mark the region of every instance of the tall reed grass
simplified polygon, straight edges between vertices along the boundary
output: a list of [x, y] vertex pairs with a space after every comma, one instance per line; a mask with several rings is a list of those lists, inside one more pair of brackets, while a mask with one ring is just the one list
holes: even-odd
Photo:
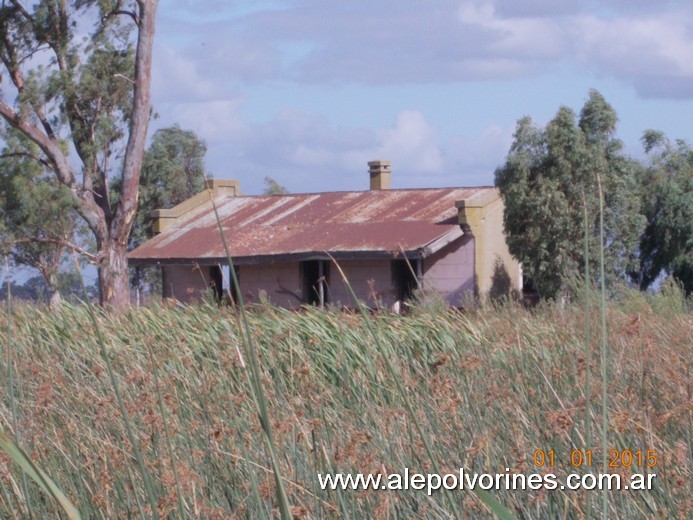
[[282, 520], [290, 520], [292, 516], [289, 502], [287, 497], [281, 470], [278, 459], [275, 440], [263, 384], [261, 377], [261, 365], [252, 331], [249, 324], [243, 296], [238, 280], [234, 263], [227, 242], [221, 221], [210, 189], [208, 188], [210, 200], [230, 270], [231, 281], [235, 290], [235, 301], [238, 305], [237, 324], [239, 329], [243, 328], [242, 341], [249, 365], [247, 373], [248, 389], [250, 390], [257, 409], [258, 416], [267, 447], [271, 462], [272, 471], [274, 476], [275, 490]]
[[[66, 304], [57, 313], [20, 305], [0, 319], [3, 336], [12, 320], [17, 420], [25, 450], [87, 518], [145, 517], [148, 513], [148, 493], [125, 426], [124, 412], [129, 418], [135, 443], [139, 445], [161, 517], [185, 516], [193, 518], [272, 517], [279, 513], [275, 476], [279, 472], [293, 517], [410, 518], [491, 517], [488, 507], [470, 492], [445, 492], [429, 497], [420, 492], [336, 492], [319, 490], [315, 473], [333, 471], [374, 472], [433, 471], [432, 459], [442, 472], [455, 472], [460, 467], [479, 472], [553, 472], [564, 476], [571, 468], [536, 468], [532, 462], [535, 449], [553, 449], [563, 463], [574, 449], [583, 447], [588, 419], [585, 387], [584, 310], [579, 306], [562, 309], [546, 303], [530, 311], [513, 303], [465, 313], [416, 311], [405, 317], [384, 313], [365, 316], [343, 311], [306, 308], [297, 313], [267, 306], [247, 309], [248, 327], [257, 350], [258, 371], [275, 440], [277, 473], [265, 442], [257, 404], [247, 381], [248, 360], [241, 347], [244, 333], [233, 312], [209, 305], [185, 306], [169, 303], [112, 315], [93, 308], [95, 322], [90, 321], [87, 308]], [[618, 305], [607, 306], [609, 395], [608, 412], [612, 449], [657, 449], [655, 490], [612, 492], [608, 502], [608, 518], [684, 518], [690, 514], [691, 439], [690, 338], [693, 322], [690, 314], [624, 292]], [[494, 491], [494, 498], [520, 518], [584, 518], [587, 491], [527, 491]], [[20, 474], [5, 455], [0, 455], [0, 516], [13, 518], [29, 500], [35, 517], [54, 517], [55, 505], [35, 486], [22, 487]], [[0, 424], [8, 429], [12, 415], [9, 398], [0, 402]], [[122, 408], [115, 397], [107, 363], [121, 391]], [[108, 362], [100, 353], [97, 327], [102, 331]], [[601, 373], [600, 359], [593, 359], [591, 370]], [[597, 380], [590, 385], [592, 395], [599, 395]], [[8, 374], [7, 356], [3, 356], [2, 374]], [[623, 474], [647, 470], [621, 467]]]

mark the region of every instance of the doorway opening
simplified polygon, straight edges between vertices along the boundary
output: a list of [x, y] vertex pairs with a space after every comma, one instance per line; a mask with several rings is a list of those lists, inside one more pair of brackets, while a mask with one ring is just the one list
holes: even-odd
[[[231, 276], [230, 267], [227, 265], [218, 265], [216, 266], [211, 266], [209, 272], [210, 280], [210, 284], [213, 290], [217, 302], [221, 303], [236, 304], [237, 302], [237, 298], [236, 289]], [[238, 266], [235, 266], [235, 270], [236, 278], [239, 279], [239, 270]]]
[[415, 290], [419, 287], [419, 281], [421, 266], [421, 259], [413, 259], [408, 261], [405, 259], [396, 259], [392, 261], [392, 282], [396, 298], [400, 302], [404, 302], [412, 298]]
[[327, 289], [329, 281], [329, 262], [322, 260], [308, 260], [300, 263], [302, 286], [302, 291], [304, 302], [314, 306], [324, 307], [328, 302], [328, 293]]

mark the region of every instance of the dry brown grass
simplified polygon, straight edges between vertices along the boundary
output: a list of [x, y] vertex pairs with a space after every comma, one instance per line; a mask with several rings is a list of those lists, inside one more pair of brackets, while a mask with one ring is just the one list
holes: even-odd
[[[524, 473], [549, 471], [532, 465], [534, 449], [553, 449], [563, 463], [574, 449], [584, 449], [585, 394], [584, 317], [579, 307], [564, 310], [548, 305], [530, 311], [513, 304], [464, 314], [455, 311], [430, 313], [423, 309], [407, 317], [384, 314], [372, 316], [384, 352], [378, 352], [359, 315], [310, 309], [299, 314], [272, 308], [255, 309], [249, 316], [262, 367], [262, 379], [289, 501], [297, 518], [336, 517], [347, 513], [356, 518], [444, 518], [446, 511], [454, 516], [489, 517], [484, 505], [468, 492], [455, 492], [453, 512], [440, 493], [430, 498], [419, 492], [331, 492], [319, 490], [315, 473], [331, 471], [377, 472], [430, 471], [421, 439], [383, 361], [388, 356], [444, 471], [505, 472], [505, 468]], [[276, 514], [274, 483], [256, 409], [248, 390], [235, 317], [226, 309], [164, 305], [99, 319], [132, 422], [155, 484], [161, 515], [176, 515], [177, 503], [174, 468], [178, 476], [187, 515], [201, 518], [259, 517]], [[92, 328], [83, 308], [66, 306], [55, 315], [29, 306], [13, 311], [13, 339], [2, 361], [2, 375], [8, 372], [7, 358], [14, 361], [18, 425], [23, 445], [79, 507], [85, 517], [123, 518], [148, 512], [141, 480]], [[690, 513], [692, 395], [690, 374], [693, 320], [686, 312], [663, 311], [643, 299], [609, 307], [609, 419], [613, 449], [657, 450], [656, 489], [645, 492], [612, 492], [609, 518], [686, 518]], [[523, 518], [583, 517], [585, 491], [494, 491], [495, 498]], [[20, 476], [0, 454], [0, 515], [10, 517], [27, 508]], [[28, 506], [38, 518], [51, 514], [52, 506], [32, 488]], [[3, 429], [12, 429], [9, 396], [0, 405]], [[171, 464], [163, 433], [164, 420], [171, 436], [175, 465]], [[600, 400], [594, 399], [594, 431], [599, 432]], [[157, 393], [149, 348], [153, 352], [160, 388]], [[591, 396], [601, 396], [600, 381], [593, 379]], [[593, 447], [595, 466], [601, 459], [601, 446]], [[592, 374], [599, 374], [599, 356], [594, 354]], [[553, 471], [563, 476], [569, 469], [557, 466]], [[1, 316], [0, 325], [5, 332], [7, 316]], [[160, 414], [159, 397], [164, 402], [165, 416]], [[625, 475], [637, 470], [620, 468]]]

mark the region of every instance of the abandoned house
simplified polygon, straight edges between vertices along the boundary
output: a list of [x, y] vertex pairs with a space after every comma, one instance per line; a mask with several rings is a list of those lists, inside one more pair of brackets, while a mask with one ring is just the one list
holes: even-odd
[[466, 293], [481, 295], [522, 289], [519, 263], [509, 254], [503, 235], [503, 205], [497, 189], [490, 187], [412, 189], [391, 189], [391, 162], [379, 160], [369, 162], [370, 190], [264, 196], [242, 196], [236, 180], [209, 180], [207, 190], [172, 208], [156, 210], [152, 215], [156, 236], [128, 254], [131, 266], [161, 266], [164, 296], [187, 302], [194, 301], [211, 289], [233, 293], [227, 259], [214, 210], [216, 208], [233, 261], [241, 292], [246, 302], [257, 302], [262, 297], [279, 306], [293, 308], [304, 304], [353, 306], [352, 299], [333, 260], [340, 266], [359, 299], [373, 307], [397, 305], [411, 296], [416, 288], [438, 293], [453, 306], [459, 306]]

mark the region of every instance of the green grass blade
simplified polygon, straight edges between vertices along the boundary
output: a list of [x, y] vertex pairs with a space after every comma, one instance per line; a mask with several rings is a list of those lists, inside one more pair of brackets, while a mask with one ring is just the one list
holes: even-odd
[[48, 495], [56, 501], [68, 517], [76, 520], [80, 519], [79, 512], [47, 474], [32, 462], [30, 458], [12, 440], [4, 431], [0, 430], [0, 447], [22, 470], [27, 475]]
[[174, 452], [168, 425], [168, 421], [161, 390], [158, 377], [158, 371], [155, 359], [150, 345], [146, 345], [152, 367], [152, 373], [154, 380], [156, 393], [159, 409], [162, 419], [163, 430], [165, 441], [171, 464], [171, 469], [174, 476], [175, 485], [179, 518], [181, 519], [185, 518], [185, 510], [181, 485], [175, 461]]
[[250, 370], [249, 377], [249, 386], [252, 392], [257, 408], [262, 430], [266, 438], [268, 450], [270, 455], [280, 513], [283, 520], [291, 520], [293, 516], [284, 485], [276, 452], [276, 444], [274, 440], [269, 414], [262, 384], [259, 358], [249, 324], [242, 294], [238, 281], [233, 260], [225, 236], [217, 209], [210, 190], [210, 199], [229, 266], [232, 280], [235, 290], [244, 332], [243, 336]]
[[[600, 275], [601, 323], [601, 334], [602, 338], [601, 347], [602, 404], [602, 448], [603, 452], [602, 463], [603, 461], [602, 471], [606, 473], [608, 468], [608, 419], [607, 402], [608, 364], [607, 341], [606, 308], [605, 270], [604, 255], [604, 233], [603, 210], [604, 200], [602, 186], [599, 174], [597, 172], [597, 180], [599, 200], [599, 245]], [[606, 520], [608, 517], [608, 491], [606, 487], [603, 491], [602, 512], [602, 517]]]
[[[12, 354], [13, 345], [12, 338], [12, 297], [9, 259], [6, 258], [7, 288], [7, 331], [6, 335], [7, 345], [6, 359], [7, 359], [8, 384], [12, 415], [12, 426], [16, 441], [21, 442], [20, 432], [18, 426], [18, 420], [17, 399], [15, 391], [14, 368], [14, 360]], [[31, 500], [25, 472], [22, 476], [22, 484], [24, 491], [26, 506], [29, 517], [32, 513]]]
[[[585, 192], [583, 190], [583, 213], [584, 235], [584, 264], [585, 316], [585, 399], [586, 403], [585, 408], [585, 450], [592, 450], [591, 421], [592, 414], [591, 403], [591, 328], [590, 311], [591, 313], [590, 290], [589, 247], [589, 228], [588, 215]], [[586, 493], [586, 512], [585, 516], [586, 520], [591, 519], [591, 506], [592, 498], [591, 493]]]

